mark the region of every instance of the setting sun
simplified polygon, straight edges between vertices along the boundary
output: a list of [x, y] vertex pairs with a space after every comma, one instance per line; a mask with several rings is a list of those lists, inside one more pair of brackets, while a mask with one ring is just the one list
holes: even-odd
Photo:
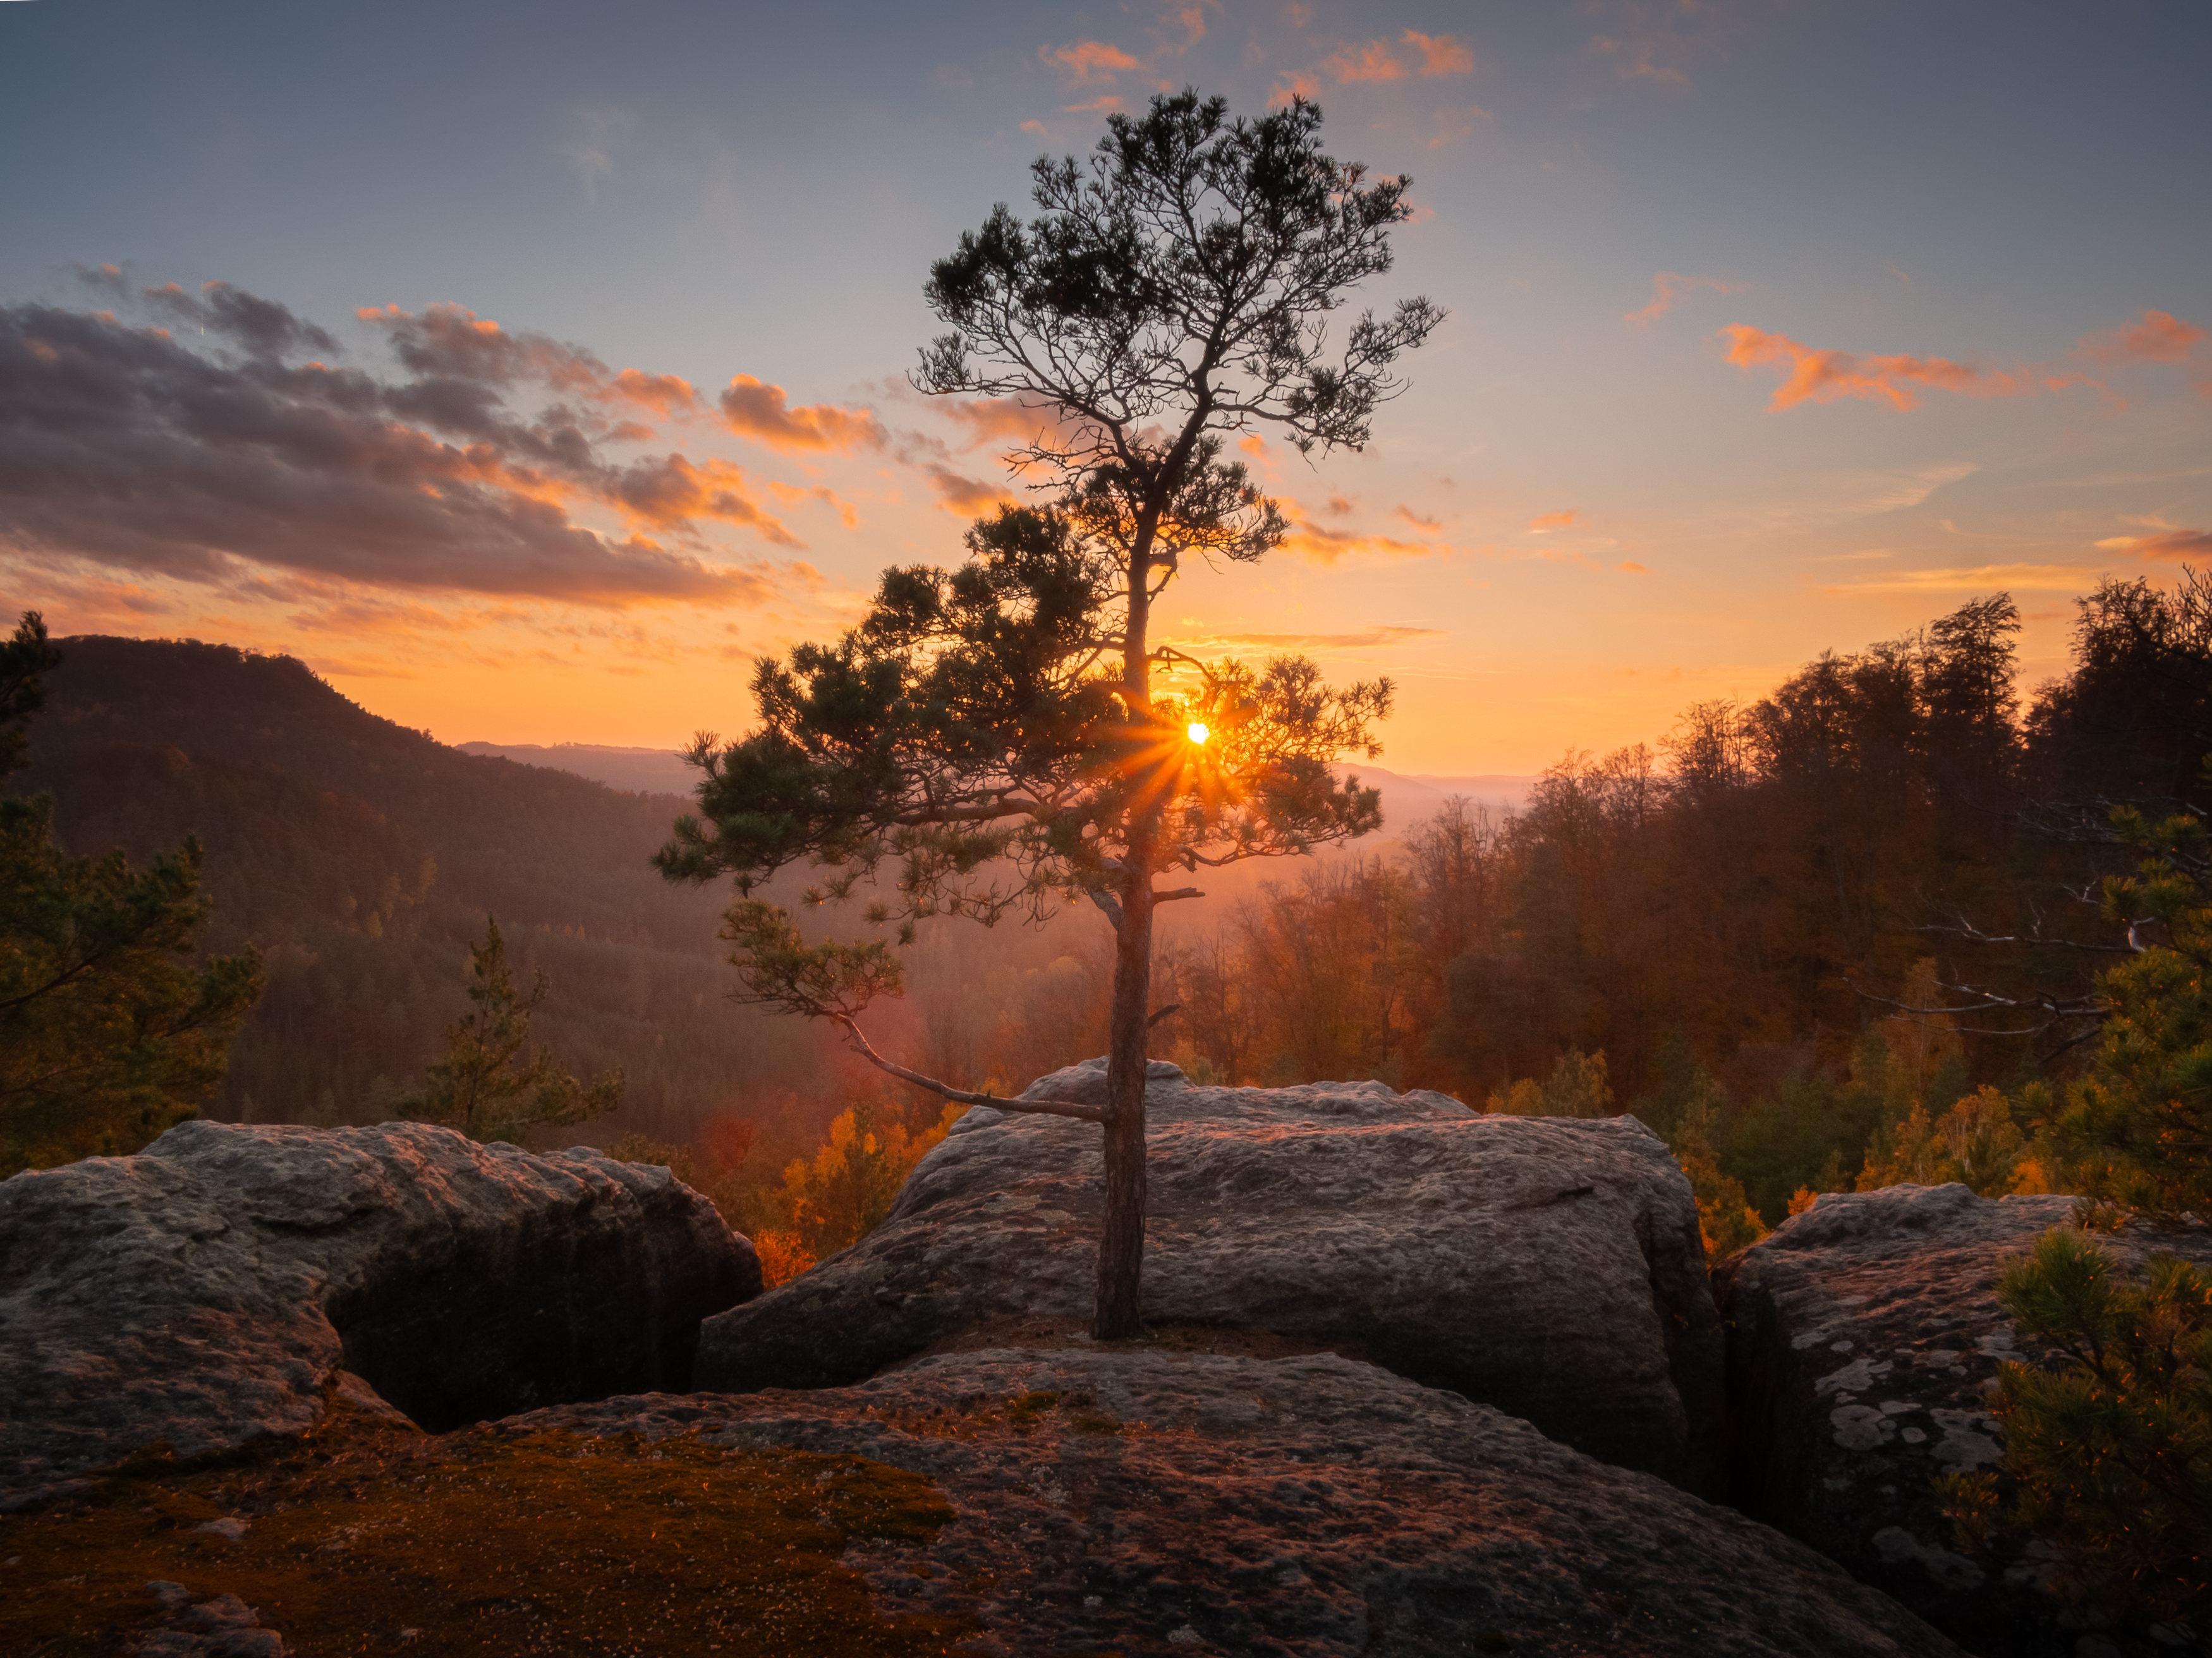
[[1210, 734], [1209, 729], [1204, 723], [1194, 722], [1187, 727], [1187, 737], [1193, 744], [1203, 744], [1207, 739]]

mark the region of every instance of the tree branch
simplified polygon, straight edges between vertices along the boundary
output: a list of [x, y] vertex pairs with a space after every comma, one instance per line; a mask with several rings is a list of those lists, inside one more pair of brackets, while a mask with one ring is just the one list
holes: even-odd
[[902, 1080], [954, 1102], [1012, 1112], [1073, 1118], [1103, 1124], [1107, 1119], [1106, 1108], [1069, 1102], [1012, 1099], [957, 1089], [898, 1065], [877, 1053], [851, 1017], [832, 1011], [829, 1016], [843, 1026], [850, 1038], [854, 1051], [881, 1070]]

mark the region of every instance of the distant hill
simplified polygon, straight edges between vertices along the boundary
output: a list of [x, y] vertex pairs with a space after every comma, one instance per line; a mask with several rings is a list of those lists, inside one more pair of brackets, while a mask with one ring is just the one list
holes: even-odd
[[672, 750], [567, 743], [547, 746], [470, 741], [455, 745], [459, 751], [471, 755], [495, 756], [536, 767], [556, 768], [588, 778], [616, 789], [690, 798], [700, 774]]
[[[337, 1122], [377, 1121], [437, 1054], [442, 1028], [464, 1011], [467, 946], [495, 912], [525, 983], [541, 967], [553, 984], [535, 1029], [579, 1072], [623, 1066], [630, 1090], [618, 1118], [564, 1133], [599, 1144], [629, 1128], [680, 1141], [720, 1110], [763, 1118], [763, 1165], [810, 1149], [826, 1116], [872, 1080], [823, 1030], [730, 1003], [732, 980], [715, 935], [727, 890], [672, 889], [647, 865], [689, 794], [693, 774], [672, 752], [602, 745], [448, 745], [362, 709], [295, 660], [198, 642], [82, 637], [63, 640], [48, 708], [32, 723], [33, 762], [12, 786], [52, 793], [64, 845], [82, 855], [120, 847], [141, 862], [197, 835], [216, 914], [209, 943], [223, 952], [250, 942], [265, 953], [270, 987], [239, 1038], [215, 1114], [236, 1120]], [[981, 1085], [988, 1052], [1006, 1086], [1103, 1050], [1106, 932], [1096, 914], [1077, 908], [1043, 928], [931, 923], [908, 961], [908, 998], [871, 1012], [876, 1041], [956, 1081]], [[1406, 776], [1361, 766], [1361, 779], [1384, 788], [1387, 841], [1400, 837], [1455, 793], [1500, 806], [1524, 799], [1529, 778]], [[1212, 903], [1175, 906], [1169, 937], [1222, 926], [1262, 881], [1297, 880], [1316, 863], [1260, 862], [1209, 875]], [[810, 922], [854, 932], [849, 915]], [[775, 884], [795, 897], [804, 872]], [[1328, 855], [1365, 855], [1379, 841]]]
[[[691, 797], [699, 774], [671, 750], [577, 744], [537, 746], [472, 741], [456, 745], [465, 754], [499, 756], [532, 766], [558, 768], [620, 789]], [[1364, 784], [1382, 789], [1387, 833], [1394, 835], [1432, 814], [1449, 798], [1456, 794], [1497, 809], [1523, 807], [1538, 777], [1516, 774], [1434, 775], [1398, 774], [1374, 765], [1350, 765], [1339, 769], [1356, 773]]]
[[120, 846], [139, 861], [198, 835], [216, 912], [214, 948], [256, 944], [269, 958], [269, 990], [239, 1039], [216, 1113], [265, 1121], [374, 1121], [435, 1054], [441, 1027], [463, 1011], [467, 946], [495, 912], [520, 967], [545, 969], [554, 987], [536, 1027], [580, 1071], [623, 1065], [631, 1083], [621, 1124], [682, 1137], [707, 1112], [742, 1098], [820, 1084], [819, 1034], [727, 1003], [730, 977], [714, 935], [726, 892], [672, 889], [647, 865], [681, 804], [665, 795], [621, 793], [564, 771], [459, 752], [357, 707], [295, 660], [198, 643], [85, 637], [64, 639], [48, 708], [32, 723], [33, 762], [12, 786], [52, 793], [64, 845], [84, 855]]

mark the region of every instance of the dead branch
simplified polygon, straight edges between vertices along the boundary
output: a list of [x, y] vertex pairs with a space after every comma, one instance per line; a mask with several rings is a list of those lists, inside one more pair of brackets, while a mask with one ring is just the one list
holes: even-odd
[[1005, 1111], [1074, 1118], [1103, 1124], [1107, 1120], [1107, 1108], [1070, 1102], [1013, 1099], [957, 1089], [896, 1064], [877, 1053], [850, 1016], [831, 1011], [828, 1015], [846, 1028], [854, 1051], [875, 1066], [900, 1079], [956, 1102], [984, 1106]]

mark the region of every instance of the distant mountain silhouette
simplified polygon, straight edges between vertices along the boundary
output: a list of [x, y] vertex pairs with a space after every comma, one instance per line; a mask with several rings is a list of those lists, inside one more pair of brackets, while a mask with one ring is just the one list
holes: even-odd
[[[699, 774], [672, 750], [566, 743], [544, 746], [471, 741], [457, 745], [460, 752], [499, 756], [532, 766], [558, 768], [620, 789], [690, 796]], [[1523, 806], [1538, 777], [1527, 775], [1493, 774], [1466, 775], [1404, 774], [1370, 764], [1340, 766], [1340, 770], [1357, 774], [1364, 784], [1382, 789], [1387, 834], [1395, 835], [1412, 824], [1430, 817], [1454, 794], [1497, 808]]]
[[545, 746], [471, 741], [455, 745], [461, 753], [501, 757], [524, 764], [563, 770], [623, 790], [690, 797], [700, 774], [672, 750], [568, 743]]
[[[252, 942], [267, 957], [270, 988], [239, 1038], [215, 1114], [237, 1120], [335, 1122], [376, 1121], [437, 1054], [442, 1028], [464, 1011], [467, 945], [496, 912], [525, 984], [542, 967], [553, 986], [534, 1030], [574, 1070], [623, 1066], [630, 1089], [620, 1116], [569, 1133], [600, 1143], [629, 1128], [679, 1141], [720, 1109], [763, 1117], [762, 1164], [811, 1150], [823, 1121], [869, 1081], [822, 1029], [734, 1005], [716, 929], [728, 890], [672, 889], [647, 865], [691, 789], [692, 772], [671, 751], [592, 744], [447, 746], [356, 706], [296, 660], [211, 644], [93, 637], [64, 639], [48, 708], [32, 723], [33, 762], [13, 786], [53, 795], [62, 843], [82, 856], [119, 847], [141, 862], [197, 835], [216, 914], [208, 943], [224, 952]], [[908, 997], [871, 1012], [878, 1040], [965, 1078], [962, 1031], [976, 1021], [1019, 1033], [1011, 1085], [1099, 1050], [1103, 923], [1080, 907], [1038, 928], [932, 922], [908, 960]], [[1520, 803], [1530, 778], [1407, 776], [1358, 766], [1361, 779], [1384, 789], [1384, 835], [1324, 857], [1364, 856], [1414, 827], [1454, 793], [1497, 805]], [[1176, 905], [1169, 935], [1219, 926], [1266, 881], [1295, 881], [1316, 863], [1270, 859], [1207, 874], [1211, 905]], [[849, 936], [860, 927], [850, 913], [808, 920]], [[794, 899], [808, 872], [793, 872], [770, 895]]]
[[65, 638], [47, 709], [32, 722], [33, 764], [11, 781], [17, 791], [52, 793], [63, 844], [85, 856], [120, 846], [141, 861], [196, 834], [204, 845], [217, 950], [252, 942], [269, 957], [269, 991], [240, 1037], [216, 1114], [270, 1121], [374, 1120], [435, 1054], [442, 1025], [463, 1011], [466, 947], [495, 911], [524, 972], [542, 965], [554, 987], [535, 1028], [576, 1069], [623, 1065], [631, 1078], [624, 1124], [680, 1135], [719, 1100], [816, 1082], [821, 1045], [815, 1033], [727, 1003], [730, 978], [714, 935], [726, 892], [669, 887], [647, 863], [682, 805], [666, 795], [621, 793], [566, 771], [460, 752], [355, 705], [295, 659], [192, 641]]

